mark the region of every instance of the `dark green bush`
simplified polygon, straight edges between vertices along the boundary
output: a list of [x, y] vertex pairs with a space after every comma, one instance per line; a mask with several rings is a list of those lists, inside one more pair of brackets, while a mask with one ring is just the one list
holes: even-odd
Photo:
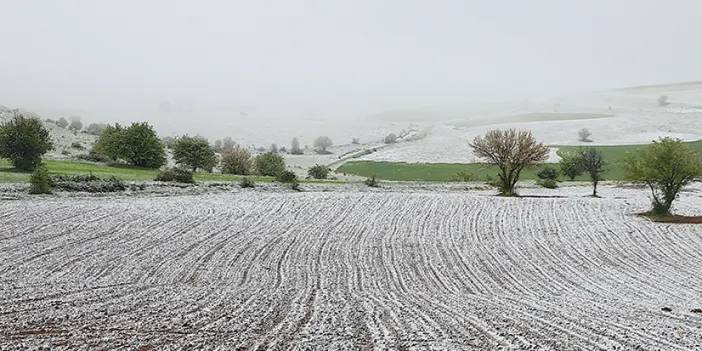
[[557, 169], [553, 167], [549, 166], [547, 166], [543, 168], [537, 173], [537, 178], [544, 180], [553, 180], [555, 181], [558, 177], [559, 173]]
[[122, 180], [112, 176], [105, 178], [97, 177], [91, 173], [86, 175], [56, 175], [52, 176], [52, 183], [54, 188], [65, 191], [87, 192], [96, 193], [115, 192], [127, 190], [127, 185]]
[[556, 180], [550, 179], [542, 179], [536, 182], [544, 188], [554, 189], [558, 187], [557, 182]]
[[276, 180], [282, 183], [290, 183], [298, 179], [294, 172], [287, 170], [285, 170], [277, 175]]
[[269, 176], [278, 177], [281, 173], [285, 171], [285, 164], [284, 160], [282, 156], [278, 154], [269, 152], [256, 156], [255, 160], [255, 164], [258, 174], [265, 176]]
[[94, 152], [108, 157], [114, 161], [121, 159], [134, 166], [149, 168], [158, 168], [165, 164], [166, 159], [164, 146], [151, 125], [145, 123], [134, 123], [125, 129], [119, 125], [107, 126], [102, 132], [93, 149]]
[[30, 178], [30, 194], [51, 194], [52, 181], [50, 176], [48, 170], [44, 164], [39, 164], [35, 169], [33, 173]]
[[331, 170], [327, 167], [323, 165], [316, 164], [315, 166], [311, 167], [308, 171], [308, 176], [315, 179], [326, 179], [328, 176]]
[[299, 186], [299, 182], [295, 173], [291, 171], [287, 170], [281, 172], [276, 178], [277, 181], [282, 183], [289, 184], [292, 189], [300, 191]]
[[194, 173], [189, 170], [177, 167], [169, 168], [160, 171], [154, 180], [162, 182], [172, 182], [187, 183], [191, 184], [194, 183], [193, 174]]

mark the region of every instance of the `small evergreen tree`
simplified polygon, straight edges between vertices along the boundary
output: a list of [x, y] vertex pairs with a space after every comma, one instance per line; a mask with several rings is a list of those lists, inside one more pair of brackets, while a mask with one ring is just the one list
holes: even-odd
[[39, 163], [35, 169], [30, 178], [30, 194], [51, 194], [51, 187], [52, 181], [47, 168], [43, 163]]
[[575, 178], [583, 173], [583, 165], [581, 155], [582, 154], [571, 152], [561, 154], [561, 159], [559, 162], [560, 169], [562, 174], [569, 178], [572, 182]]

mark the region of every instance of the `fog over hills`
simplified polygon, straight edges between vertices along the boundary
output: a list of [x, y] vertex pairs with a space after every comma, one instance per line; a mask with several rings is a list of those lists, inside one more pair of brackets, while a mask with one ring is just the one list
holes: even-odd
[[[143, 120], [153, 123], [162, 135], [198, 134], [213, 138], [230, 136], [244, 144], [288, 143], [294, 135], [306, 140], [325, 133], [341, 144], [352, 137], [375, 138], [390, 130], [405, 128], [408, 122], [474, 119], [500, 121], [505, 116], [536, 112], [553, 112], [553, 96], [581, 96], [587, 92], [667, 82], [682, 82], [702, 78], [702, 48], [696, 44], [702, 23], [682, 14], [700, 13], [702, 6], [698, 1], [684, 0], [664, 5], [656, 1], [592, 1], [576, 4], [553, 1], [512, 2], [509, 6], [489, 2], [357, 1], [345, 3], [319, 1], [215, 2], [184, 3], [161, 1], [101, 3], [86, 1], [28, 1], [4, 3], [0, 32], [3, 53], [0, 57], [0, 102], [9, 107], [20, 107], [48, 118], [77, 115], [85, 121], [126, 123]], [[575, 113], [602, 113], [576, 107]]]

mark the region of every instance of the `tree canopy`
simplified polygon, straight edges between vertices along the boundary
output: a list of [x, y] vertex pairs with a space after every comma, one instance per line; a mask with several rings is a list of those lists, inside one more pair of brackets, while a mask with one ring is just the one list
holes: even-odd
[[657, 214], [669, 214], [674, 201], [678, 196], [683, 187], [702, 175], [702, 161], [699, 154], [678, 139], [662, 138], [648, 146], [637, 154], [630, 156], [626, 161], [626, 175], [629, 180], [646, 184], [652, 192], [653, 212]]
[[41, 157], [47, 152], [53, 148], [53, 144], [51, 140], [49, 131], [44, 127], [39, 119], [26, 117], [22, 114], [16, 113], [10, 120], [4, 123], [0, 124], [0, 157], [9, 158], [15, 168], [31, 171], [35, 169], [41, 161]]
[[520, 174], [525, 167], [534, 165], [547, 159], [549, 151], [545, 145], [536, 141], [531, 132], [527, 131], [518, 131], [514, 129], [507, 130], [491, 130], [484, 136], [477, 136], [470, 145], [473, 149], [476, 156], [483, 158], [489, 163], [499, 167], [499, 189], [501, 194], [507, 196], [512, 196], [516, 195], [514, 188], [519, 178]]
[[182, 137], [176, 139], [173, 146], [173, 158], [177, 164], [190, 168], [194, 173], [197, 169], [201, 169], [210, 171], [217, 163], [217, 159], [214, 151], [207, 140], [201, 137], [182, 136]]

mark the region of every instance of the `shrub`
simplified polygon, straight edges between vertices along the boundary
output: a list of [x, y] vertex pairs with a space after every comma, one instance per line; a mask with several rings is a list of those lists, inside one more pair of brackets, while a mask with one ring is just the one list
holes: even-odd
[[276, 177], [280, 174], [285, 171], [285, 164], [284, 160], [282, 156], [278, 154], [269, 152], [256, 156], [255, 161], [255, 166], [258, 174], [265, 176], [272, 176]]
[[315, 166], [311, 167], [308, 171], [308, 176], [315, 179], [326, 179], [330, 173], [331, 169], [323, 165], [315, 164]]
[[376, 179], [376, 178], [374, 174], [371, 178], [367, 178], [364, 180], [364, 184], [370, 187], [379, 187], [379, 183]]
[[558, 187], [557, 182], [556, 180], [546, 178], [548, 179], [541, 179], [537, 181], [537, 185], [538, 184], [545, 188], [554, 189]]
[[251, 174], [254, 165], [254, 161], [249, 151], [236, 145], [233, 149], [225, 150], [222, 154], [221, 165], [222, 173], [241, 175], [247, 175]]
[[177, 138], [173, 146], [173, 157], [176, 163], [182, 166], [190, 168], [194, 173], [198, 168], [211, 171], [217, 162], [216, 156], [213, 149], [207, 140], [201, 137], [196, 137], [182, 136], [184, 137]]
[[291, 171], [287, 170], [285, 170], [279, 174], [276, 178], [277, 181], [282, 183], [289, 184], [291, 188], [291, 189], [300, 191], [299, 190], [299, 182], [295, 173]]
[[499, 171], [498, 175], [500, 183], [498, 187], [501, 195], [506, 196], [513, 196], [517, 195], [514, 189], [522, 170], [526, 167], [531, 166], [548, 158], [549, 149], [542, 143], [537, 143], [531, 132], [525, 131], [518, 131], [514, 129], [508, 130], [491, 130], [484, 136], [477, 136], [470, 145], [473, 148], [475, 155], [485, 158], [489, 163], [498, 167]]
[[290, 183], [298, 179], [294, 172], [288, 170], [284, 170], [276, 176], [276, 180], [279, 182], [284, 183]]
[[635, 182], [646, 184], [651, 189], [653, 206], [653, 213], [661, 215], [669, 215], [673, 201], [677, 198], [680, 191], [687, 185], [698, 177], [702, 176], [702, 161], [695, 151], [678, 139], [662, 138], [648, 146], [638, 154], [629, 157], [625, 164], [627, 178]]
[[385, 135], [384, 142], [385, 144], [389, 144], [394, 143], [397, 141], [397, 135], [393, 133], [391, 133], [386, 136]]
[[538, 171], [536, 176], [540, 179], [545, 180], [553, 180], [555, 181], [558, 177], [558, 171], [555, 167], [547, 166]]
[[48, 170], [44, 164], [40, 163], [35, 169], [30, 178], [30, 194], [51, 194], [51, 189], [52, 183], [51, 178], [49, 175]]
[[570, 153], [563, 153], [559, 162], [561, 173], [568, 177], [572, 181], [578, 176], [583, 173], [583, 164], [582, 159], [579, 153], [568, 152]]
[[176, 167], [168, 168], [161, 171], [154, 180], [162, 182], [172, 182], [187, 183], [191, 184], [194, 183], [193, 174], [190, 170], [182, 168]]
[[252, 178], [248, 177], [244, 177], [240, 180], [239, 184], [241, 188], [254, 188], [255, 186], [255, 182]]
[[326, 136], [320, 136], [315, 140], [313, 145], [314, 145], [316, 152], [323, 154], [328, 154], [327, 148], [331, 147], [333, 144], [330, 138]]
[[106, 178], [101, 178], [90, 173], [86, 175], [58, 175], [52, 176], [52, 183], [55, 188], [65, 191], [75, 191], [97, 193], [112, 192], [123, 191], [127, 189], [126, 184], [121, 180], [113, 176]]
[[4, 123], [0, 124], [0, 157], [4, 157], [10, 159], [14, 167], [22, 170], [33, 171], [41, 161], [41, 157], [48, 151], [53, 148], [49, 132], [42, 124], [41, 120], [34, 118], [27, 118], [20, 114], [15, 114], [12, 119]]

